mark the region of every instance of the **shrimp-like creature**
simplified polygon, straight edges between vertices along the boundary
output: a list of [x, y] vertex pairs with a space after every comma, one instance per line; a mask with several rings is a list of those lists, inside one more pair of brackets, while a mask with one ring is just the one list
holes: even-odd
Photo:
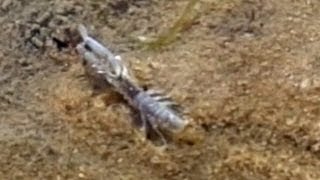
[[82, 43], [78, 44], [77, 50], [84, 60], [87, 68], [98, 76], [103, 77], [107, 82], [113, 86], [115, 90], [123, 96], [134, 109], [138, 110], [140, 117], [141, 125], [146, 137], [151, 133], [155, 132], [162, 140], [163, 144], [168, 144], [163, 134], [162, 130], [173, 132], [178, 132], [184, 129], [184, 128], [189, 122], [183, 118], [179, 110], [179, 106], [175, 103], [167, 96], [162, 95], [160, 92], [153, 90], [145, 90], [138, 85], [134, 79], [132, 74], [130, 74], [127, 68], [122, 61], [120, 57], [114, 55], [104, 46], [89, 36], [84, 26], [80, 25], [79, 32], [83, 39]]

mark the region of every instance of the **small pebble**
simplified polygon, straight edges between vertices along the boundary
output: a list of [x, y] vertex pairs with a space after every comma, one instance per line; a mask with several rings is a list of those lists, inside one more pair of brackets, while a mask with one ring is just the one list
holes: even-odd
[[45, 13], [39, 17], [36, 21], [38, 24], [42, 25], [42, 26], [47, 24], [49, 21], [52, 15], [51, 12], [47, 12]]
[[120, 157], [117, 161], [117, 163], [119, 163], [123, 162], [123, 159], [121, 158]]
[[304, 79], [301, 83], [300, 85], [301, 89], [304, 89], [310, 86], [311, 83], [309, 79]]
[[43, 47], [44, 43], [38, 38], [37, 37], [33, 37], [31, 40], [32, 43], [38, 48], [39, 48]]
[[315, 152], [319, 152], [320, 150], [320, 142], [317, 143], [313, 145], [312, 146], [312, 151]]
[[1, 7], [3, 10], [7, 10], [10, 5], [12, 4], [12, 0], [4, 0], [1, 6]]
[[158, 156], [155, 156], [151, 158], [150, 161], [152, 164], [159, 164], [161, 162]]
[[84, 178], [86, 176], [82, 173], [80, 173], [78, 174], [79, 178]]

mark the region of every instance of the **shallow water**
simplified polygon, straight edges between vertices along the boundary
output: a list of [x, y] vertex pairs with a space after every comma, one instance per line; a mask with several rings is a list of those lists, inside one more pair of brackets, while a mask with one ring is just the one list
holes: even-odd
[[[318, 21], [320, 1], [232, 1], [199, 1], [196, 7], [197, 16], [192, 23], [179, 31], [177, 38], [170, 44], [164, 46], [159, 50], [143, 50], [136, 38], [143, 36], [147, 39], [154, 39], [170, 29], [188, 3], [186, 0], [168, 1], [143, 0], [137, 1], [89, 1], [33, 0], [26, 2], [6, 0], [1, 2], [0, 15], [1, 32], [0, 47], [0, 179], [139, 179], [147, 177], [151, 179], [320, 179], [320, 119], [320, 75], [319, 67], [320, 25]], [[149, 141], [144, 141], [141, 133], [135, 130], [130, 123], [135, 115], [122, 97], [107, 86], [102, 89], [96, 89], [94, 80], [86, 76], [80, 60], [74, 49], [79, 37], [75, 30], [77, 23], [85, 23], [93, 35], [125, 60], [142, 86], [164, 90], [185, 108], [194, 123], [170, 142], [168, 149], [164, 151], [156, 147]]]

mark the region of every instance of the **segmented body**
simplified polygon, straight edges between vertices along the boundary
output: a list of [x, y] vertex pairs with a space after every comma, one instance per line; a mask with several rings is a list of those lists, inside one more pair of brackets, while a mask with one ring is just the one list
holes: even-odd
[[133, 102], [132, 104], [139, 109], [142, 115], [147, 117], [142, 117], [148, 119], [153, 127], [154, 128], [158, 128], [158, 127], [169, 130], [174, 131], [178, 131], [182, 129], [186, 124], [186, 122], [181, 116], [179, 112], [173, 107], [177, 105], [175, 104], [169, 99], [165, 97], [160, 94], [155, 93], [152, 91], [142, 91], [134, 97]]
[[140, 119], [142, 123], [142, 127], [146, 135], [152, 130], [157, 133], [164, 143], [165, 139], [162, 134], [161, 130], [168, 130], [172, 132], [176, 132], [181, 130], [186, 126], [187, 122], [177, 110], [178, 105], [173, 102], [169, 97], [164, 96], [160, 93], [152, 90], [146, 91], [139, 87], [131, 81], [127, 79], [123, 79], [120, 81], [115, 81], [118, 83], [114, 86], [119, 93], [128, 101], [131, 106], [138, 110], [140, 114]]
[[77, 48], [78, 52], [85, 59], [87, 68], [88, 68], [99, 77], [103, 77], [106, 81], [114, 87], [116, 91], [120, 93], [129, 103], [129, 104], [139, 111], [142, 127], [147, 135], [151, 131], [156, 132], [165, 143], [166, 141], [161, 131], [162, 130], [167, 130], [175, 132], [183, 129], [186, 125], [187, 121], [183, 119], [181, 114], [176, 109], [177, 105], [168, 97], [164, 96], [160, 93], [152, 90], [147, 91], [140, 87], [134, 80], [133, 75], [130, 74], [127, 68], [118, 56], [114, 56], [109, 50], [89, 36], [83, 26], [80, 26], [79, 31], [85, 42], [79, 44]]

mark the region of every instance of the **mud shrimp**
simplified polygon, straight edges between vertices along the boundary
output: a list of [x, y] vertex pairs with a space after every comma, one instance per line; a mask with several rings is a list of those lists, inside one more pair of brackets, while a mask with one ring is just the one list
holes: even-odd
[[89, 68], [97, 75], [104, 78], [107, 82], [113, 86], [115, 90], [123, 96], [133, 108], [137, 110], [140, 116], [141, 128], [144, 132], [146, 137], [151, 133], [156, 133], [163, 143], [163, 144], [167, 144], [166, 138], [164, 136], [162, 130], [176, 133], [184, 129], [184, 128], [189, 122], [183, 118], [182, 115], [178, 109], [178, 105], [172, 101], [170, 97], [166, 96], [159, 92], [154, 90], [145, 90], [139, 86], [134, 79], [134, 75], [130, 74], [127, 68], [122, 61], [120, 57], [114, 55], [100, 43], [89, 36], [84, 26], [80, 25], [79, 31], [84, 41], [77, 46], [77, 50], [86, 63], [87, 68]]

